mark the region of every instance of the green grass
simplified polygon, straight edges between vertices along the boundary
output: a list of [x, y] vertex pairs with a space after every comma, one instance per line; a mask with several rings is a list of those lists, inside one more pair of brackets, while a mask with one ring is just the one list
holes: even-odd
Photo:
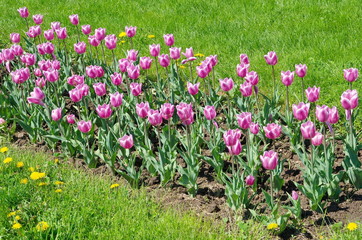
[[[109, 178], [94, 175], [76, 169], [64, 163], [55, 164], [52, 156], [28, 150], [22, 150], [15, 148], [11, 148], [7, 156], [13, 157], [13, 161], [7, 164], [3, 163], [6, 155], [1, 152], [0, 161], [1, 172], [0, 185], [0, 239], [226, 239], [241, 238], [236, 232], [227, 233], [226, 226], [222, 223], [200, 218], [193, 213], [179, 213], [171, 209], [163, 209], [148, 196], [145, 190], [131, 190], [121, 182], [119, 187], [111, 189], [111, 184], [116, 183]], [[255, 237], [260, 238], [265, 232], [261, 231], [257, 233], [252, 231], [256, 229], [250, 221], [243, 234], [247, 233], [246, 239]], [[37, 180], [29, 179], [30, 174], [29, 167], [33, 167], [39, 172], [45, 172], [47, 177]], [[8, 213], [20, 210], [16, 215], [22, 217], [18, 222], [23, 226], [18, 230], [11, 229], [16, 216], [7, 217]], [[45, 221], [50, 225], [49, 229], [43, 232], [36, 231], [36, 225], [41, 221]], [[25, 165], [21, 168], [17, 168], [16, 165], [21, 160]], [[26, 178], [30, 180], [27, 184], [21, 184], [20, 180]], [[54, 185], [55, 181], [63, 181], [64, 185]], [[46, 186], [39, 186], [39, 182], [46, 182]], [[62, 189], [61, 193], [54, 192], [57, 189]]]

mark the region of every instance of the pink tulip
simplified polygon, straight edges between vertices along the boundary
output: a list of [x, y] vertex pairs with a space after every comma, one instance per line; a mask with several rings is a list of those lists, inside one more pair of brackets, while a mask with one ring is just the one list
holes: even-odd
[[239, 140], [241, 136], [241, 130], [239, 129], [231, 129], [224, 132], [223, 136], [224, 142], [226, 146], [234, 146]]
[[212, 70], [206, 65], [200, 65], [202, 66], [198, 66], [196, 67], [197, 75], [201, 78], [206, 78], [210, 72]]
[[95, 47], [99, 46], [100, 44], [100, 40], [97, 39], [96, 36], [92, 35], [89, 35], [88, 40], [89, 44]]
[[151, 125], [156, 126], [161, 125], [162, 123], [162, 114], [157, 110], [150, 109], [148, 112], [148, 121], [149, 121]]
[[252, 114], [249, 112], [242, 112], [242, 113], [237, 115], [237, 119], [239, 127], [243, 129], [248, 129], [250, 126], [252, 120], [251, 117], [252, 119]]
[[35, 37], [40, 35], [41, 34], [41, 30], [40, 26], [31, 26], [28, 31], [27, 33], [26, 31], [26, 35], [31, 38], [35, 38]]
[[83, 96], [82, 91], [80, 91], [80, 90], [76, 88], [69, 91], [69, 93], [70, 99], [74, 102], [80, 102], [82, 100]]
[[175, 42], [173, 34], [166, 34], [163, 36], [165, 44], [168, 46], [172, 46], [174, 43]]
[[22, 18], [27, 18], [29, 15], [28, 9], [25, 7], [21, 8], [20, 8], [17, 10]]
[[309, 121], [306, 122], [302, 124], [300, 129], [303, 137], [305, 139], [311, 139], [315, 136], [316, 132], [316, 128], [313, 122]]
[[105, 44], [108, 49], [111, 50], [115, 49], [116, 47], [117, 41], [117, 37], [113, 34], [111, 35], [107, 35], [104, 40], [105, 40]]
[[42, 72], [41, 69], [37, 68], [35, 68], [34, 71], [34, 75], [38, 77], [42, 76]]
[[251, 186], [253, 185], [255, 181], [255, 177], [251, 175], [248, 175], [245, 179], [245, 181], [246, 185]]
[[95, 83], [94, 85], [93, 83], [93, 88], [96, 94], [96, 95], [101, 96], [107, 95], [106, 94], [106, 87], [105, 83]]
[[256, 86], [258, 84], [259, 80], [258, 74], [254, 71], [250, 71], [252, 72], [248, 72], [245, 77], [245, 80], [251, 84], [251, 85]]
[[[192, 57], [185, 59], [181, 61], [181, 64], [187, 64], [185, 63], [189, 62], [193, 61], [197, 59], [196, 57]], [[209, 65], [207, 64], [202, 64], [205, 65]]]
[[79, 43], [75, 43], [74, 46], [74, 51], [78, 53], [79, 54], [84, 54], [86, 51], [86, 44], [83, 42], [77, 42]]
[[130, 64], [127, 68], [128, 78], [129, 76], [129, 78], [134, 80], [138, 78], [140, 74], [140, 69], [139, 65], [135, 66], [132, 64]]
[[136, 111], [137, 115], [141, 118], [146, 118], [148, 115], [148, 111], [150, 110], [149, 103], [147, 102], [141, 102], [140, 104], [136, 104]]
[[12, 50], [10, 48], [8, 49], [3, 49], [2, 52], [3, 57], [5, 61], [12, 61], [15, 57], [15, 56]]
[[20, 34], [18, 33], [12, 33], [11, 32], [10, 37], [11, 42], [15, 44], [20, 42]]
[[13, 82], [17, 84], [20, 84], [25, 82], [26, 81], [30, 78], [30, 70], [27, 68], [23, 68], [10, 72], [11, 77]]
[[70, 15], [69, 17], [71, 24], [76, 25], [80, 24], [79, 23], [79, 18], [77, 14], [72, 14], [74, 15]]
[[37, 87], [35, 87], [33, 91], [33, 92], [30, 93], [30, 96], [33, 98], [40, 99], [38, 100], [43, 100], [45, 97], [45, 95], [41, 89]]
[[269, 51], [267, 55], [264, 55], [265, 60], [268, 65], [276, 65], [278, 61], [278, 59], [276, 53], [273, 51], [270, 52]]
[[40, 60], [39, 62], [38, 60], [38, 64], [39, 68], [43, 71], [46, 71], [51, 68], [53, 68], [52, 63], [50, 60]]
[[159, 56], [158, 55], [158, 60], [160, 65], [163, 67], [168, 67], [170, 63], [170, 59], [168, 54], [163, 54]]
[[356, 68], [348, 68], [350, 69], [346, 69], [342, 70], [344, 71], [344, 76], [345, 80], [346, 80], [350, 82], [355, 82], [358, 77], [358, 69]]
[[96, 111], [99, 117], [105, 119], [110, 118], [112, 114], [112, 110], [109, 104], [105, 104], [97, 106]]
[[86, 121], [82, 120], [78, 122], [77, 125], [79, 130], [84, 133], [88, 133], [91, 129], [92, 128], [92, 124], [91, 121]]
[[309, 88], [305, 90], [306, 95], [309, 102], [315, 102], [319, 99], [320, 89], [319, 87], [314, 86], [313, 88], [307, 87]]
[[66, 27], [62, 27], [60, 28], [55, 30], [56, 34], [59, 39], [63, 39], [67, 38], [67, 31]]
[[357, 90], [353, 90], [347, 89], [341, 96], [341, 103], [343, 108], [347, 110], [350, 110], [356, 108], [358, 105], [358, 95]]
[[188, 81], [187, 86], [189, 94], [194, 95], [196, 95], [198, 93], [199, 89], [200, 83], [193, 84], [189, 82]]
[[165, 104], [161, 105], [160, 111], [162, 115], [162, 118], [166, 120], [167, 120], [171, 118], [172, 118], [174, 111], [174, 105], [173, 105], [169, 103], [163, 103]]
[[259, 124], [257, 123], [251, 122], [250, 127], [250, 132], [255, 135], [259, 133]]
[[224, 91], [228, 91], [232, 90], [233, 86], [234, 88], [234, 83], [232, 79], [233, 78], [224, 78], [226, 79], [221, 79], [219, 80], [221, 89]]
[[49, 29], [49, 30], [44, 31], [44, 36], [47, 41], [52, 41], [54, 38], [54, 33], [53, 29]]
[[335, 106], [331, 108], [330, 107], [329, 112], [328, 123], [333, 124], [337, 123], [339, 120], [339, 115], [338, 110]]
[[252, 95], [252, 88], [253, 86], [248, 82], [246, 81], [242, 84], [240, 84], [240, 91], [244, 97], [248, 97]]
[[128, 149], [132, 148], [134, 144], [133, 137], [132, 135], [124, 135], [123, 137], [118, 139], [120, 146], [126, 149]]
[[314, 136], [311, 140], [311, 142], [314, 146], [318, 146], [322, 144], [324, 139], [324, 138], [323, 134], [322, 134], [318, 132], [316, 132]]
[[71, 115], [67, 115], [66, 118], [67, 122], [70, 124], [75, 124], [75, 115], [73, 114], [69, 114]]
[[170, 53], [170, 57], [175, 60], [179, 59], [180, 57], [181, 52], [181, 48], [173, 47], [169, 49]]
[[51, 22], [51, 27], [54, 31], [60, 28], [61, 26], [60, 22]]
[[194, 57], [193, 48], [192, 47], [190, 48], [186, 48], [186, 49], [185, 53], [181, 53], [187, 58], [189, 58]]
[[150, 55], [156, 57], [160, 54], [160, 45], [158, 44], [151, 44], [153, 45], [149, 45]]
[[140, 59], [140, 63], [139, 63], [141, 68], [145, 70], [148, 69], [150, 69], [152, 61], [153, 60], [149, 57], [141, 57]]
[[247, 55], [248, 54], [241, 54], [240, 57], [240, 64], [244, 63], [245, 64], [249, 64], [250, 62], [249, 63], [249, 59]]
[[93, 79], [98, 77], [102, 77], [104, 73], [104, 70], [99, 66], [91, 65], [86, 67], [86, 73], [88, 77], [93, 78]]
[[99, 29], [95, 29], [95, 35], [94, 35], [96, 39], [100, 41], [104, 40], [104, 39], [106, 36], [106, 29], [104, 28], [97, 28]]
[[115, 73], [111, 75], [111, 80], [113, 84], [117, 86], [121, 84], [122, 84], [123, 80], [122, 78], [122, 74], [115, 72], [113, 72]]
[[205, 105], [204, 111], [204, 115], [207, 120], [212, 120], [216, 117], [216, 113], [215, 108], [216, 107], [207, 105], [206, 107]]
[[316, 108], [316, 117], [320, 122], [324, 122], [328, 121], [329, 115], [329, 107], [325, 105], [321, 106], [317, 105]]
[[290, 86], [293, 82], [294, 78], [294, 71], [292, 72], [288, 70], [289, 71], [282, 71], [281, 74], [281, 79], [282, 83], [286, 86]]
[[58, 70], [52, 69], [48, 69], [48, 71], [43, 71], [43, 73], [45, 77], [48, 80], [46, 81], [52, 82], [56, 82], [59, 78], [59, 74]]
[[89, 35], [91, 32], [91, 26], [89, 25], [83, 25], [81, 29], [84, 35]]
[[274, 170], [276, 167], [278, 163], [278, 154], [272, 150], [268, 151], [265, 151], [263, 155], [259, 157], [261, 158], [260, 159], [264, 168], [268, 170]]
[[192, 124], [194, 121], [194, 113], [192, 108], [192, 104], [187, 104], [183, 102], [180, 103], [180, 104], [176, 106], [177, 111], [177, 115], [178, 115], [183, 124], [188, 125]]
[[80, 84], [76, 86], [76, 89], [79, 90], [83, 97], [88, 95], [89, 93], [89, 86], [86, 84]]
[[120, 92], [115, 92], [114, 94], [110, 94], [110, 102], [113, 108], [114, 107], [118, 107], [122, 105], [123, 99], [123, 94], [118, 93]]
[[133, 49], [129, 50], [127, 52], [127, 59], [130, 61], [137, 61], [137, 59], [138, 51], [137, 51]]
[[297, 192], [296, 191], [292, 191], [292, 199], [296, 201], [297, 199], [298, 201], [299, 196]]
[[301, 102], [297, 105], [293, 104], [292, 106], [293, 114], [296, 119], [301, 121], [305, 120], [308, 116], [310, 107], [310, 103], [304, 104], [306, 103]]
[[55, 121], [59, 121], [61, 119], [62, 115], [62, 108], [57, 108], [53, 110], [52, 109], [51, 116], [52, 120]]
[[21, 56], [24, 52], [21, 46], [16, 44], [15, 44], [11, 46], [11, 49], [15, 56]]
[[129, 26], [131, 27], [126, 26], [125, 29], [125, 33], [126, 31], [127, 36], [131, 38], [135, 36], [136, 34], [137, 27]]
[[2, 118], [0, 118], [0, 125], [2, 125], [6, 123], [6, 120]]
[[235, 156], [240, 154], [242, 150], [242, 146], [239, 140], [237, 140], [236, 144], [232, 146], [227, 146], [230, 155], [235, 155]]
[[249, 64], [241, 63], [242, 64], [238, 64], [236, 67], [236, 71], [238, 76], [244, 78], [248, 72], [250, 64], [249, 66]]
[[127, 72], [127, 68], [130, 64], [129, 60], [125, 58], [121, 59], [118, 61], [120, 71], [123, 73]]
[[270, 123], [269, 125], [268, 123], [266, 127], [263, 127], [266, 137], [270, 139], [275, 139], [279, 137], [281, 133], [281, 131], [282, 129], [280, 125], [274, 123]]
[[37, 78], [35, 81], [36, 86], [42, 88], [45, 86], [47, 81], [43, 78]]
[[73, 86], [77, 86], [77, 85], [85, 83], [84, 82], [84, 76], [76, 75], [71, 75], [73, 76], [69, 77], [68, 76], [67, 83]]
[[299, 76], [301, 78], [305, 77], [305, 76], [307, 72], [307, 66], [304, 64], [298, 64], [300, 65], [295, 65], [295, 71], [298, 77]]
[[134, 82], [130, 84], [130, 90], [132, 94], [132, 95], [137, 96], [139, 96], [142, 92], [142, 83], [136, 83]]
[[35, 24], [39, 25], [43, 23], [43, 15], [37, 14], [38, 15], [33, 15], [33, 20]]

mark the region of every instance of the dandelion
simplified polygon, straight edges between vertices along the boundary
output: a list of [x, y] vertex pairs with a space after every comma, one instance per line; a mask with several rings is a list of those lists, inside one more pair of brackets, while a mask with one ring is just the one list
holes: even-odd
[[55, 181], [54, 184], [57, 185], [63, 185], [65, 183], [61, 181]]
[[57, 164], [59, 163], [59, 159], [55, 158], [57, 159], [54, 159], [54, 163]]
[[13, 223], [12, 229], [19, 229], [23, 226], [19, 223], [15, 223], [14, 225]]
[[119, 37], [126, 37], [127, 36], [126, 32], [121, 32], [119, 35]]
[[20, 220], [21, 218], [21, 217], [17, 215], [16, 217], [15, 215], [15, 220]]
[[35, 171], [34, 167], [30, 167], [27, 169], [31, 172], [34, 172]]
[[40, 231], [44, 231], [48, 229], [49, 228], [49, 224], [47, 222], [43, 221], [42, 221], [38, 223], [36, 227], [36, 230]]
[[198, 57], [204, 57], [205, 55], [201, 53], [197, 53], [193, 56]]
[[278, 224], [274, 223], [270, 223], [269, 225], [268, 223], [267, 229], [269, 230], [273, 230], [277, 228], [278, 228]]
[[180, 65], [179, 67], [180, 69], [184, 69], [187, 68], [183, 65]]
[[62, 191], [62, 189], [56, 189], [55, 192], [57, 193], [61, 193]]
[[121, 42], [122, 44], [126, 43], [126, 41], [122, 40]]
[[32, 172], [30, 176], [30, 179], [35, 180], [37, 180], [45, 177], [45, 173], [37, 172]]
[[0, 153], [4, 153], [8, 151], [10, 149], [7, 147], [3, 147], [1, 148], [0, 149]]
[[26, 178], [22, 179], [20, 181], [21, 184], [27, 184], [28, 183], [28, 179]]
[[22, 162], [17, 162], [16, 166], [17, 168], [21, 168], [24, 167], [24, 163]]
[[155, 35], [149, 35], [146, 37], [151, 38], [155, 38]]
[[7, 216], [8, 217], [15, 216], [16, 214], [15, 210], [14, 212], [10, 212]]
[[45, 182], [41, 182], [37, 185], [40, 186], [42, 186], [49, 185]]
[[6, 163], [10, 163], [13, 159], [9, 157], [8, 157], [4, 159], [3, 163], [8, 164]]
[[358, 227], [358, 225], [356, 223], [352, 222], [348, 224], [346, 228], [351, 231], [353, 231], [357, 229]]
[[116, 188], [120, 186], [119, 184], [112, 184], [110, 187], [111, 189]]

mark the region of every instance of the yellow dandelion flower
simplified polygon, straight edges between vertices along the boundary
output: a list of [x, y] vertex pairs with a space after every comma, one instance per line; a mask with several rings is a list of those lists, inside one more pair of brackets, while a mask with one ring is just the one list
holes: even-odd
[[54, 163], [57, 164], [59, 163], [59, 159], [54, 159]]
[[10, 149], [7, 147], [3, 147], [1, 148], [0, 149], [0, 153], [4, 153], [8, 151]]
[[14, 212], [10, 212], [7, 216], [8, 217], [15, 216], [16, 214], [15, 210]]
[[32, 172], [30, 176], [30, 179], [35, 180], [37, 180], [45, 177], [45, 173], [37, 172]]
[[119, 184], [112, 184], [110, 187], [111, 189], [116, 188], [120, 186]]
[[356, 223], [352, 222], [348, 224], [346, 228], [351, 231], [353, 231], [357, 229], [358, 227], [358, 225]]
[[4, 159], [3, 163], [8, 164], [6, 163], [10, 163], [13, 159], [9, 157], [8, 157]]
[[27, 169], [31, 172], [34, 172], [35, 171], [34, 167], [30, 167]]
[[278, 224], [274, 223], [269, 223], [271, 224], [268, 224], [267, 228], [268, 230], [272, 230], [278, 228]]
[[151, 38], [155, 38], [155, 35], [149, 35], [146, 37]]
[[40, 186], [44, 186], [49, 184], [45, 182], [41, 182], [37, 185]]
[[62, 191], [62, 189], [56, 189], [55, 192], [57, 193], [61, 193]]
[[15, 223], [14, 225], [13, 223], [12, 229], [19, 229], [23, 226], [19, 223]]
[[28, 183], [28, 179], [26, 178], [22, 179], [20, 181], [21, 184], [27, 184]]
[[44, 231], [48, 229], [49, 228], [49, 224], [47, 222], [43, 221], [42, 221], [38, 223], [36, 227], [37, 230], [40, 231]]
[[15, 215], [15, 220], [20, 220], [21, 218], [21, 217], [17, 215], [16, 217]]
[[193, 56], [198, 57], [204, 57], [205, 55], [201, 53], [197, 53]]
[[122, 40], [121, 42], [122, 44], [126, 43], [126, 41]]
[[126, 37], [127, 36], [126, 32], [121, 32], [119, 35], [119, 37]]
[[17, 162], [16, 166], [17, 168], [21, 168], [24, 167], [24, 163], [22, 162]]
[[183, 65], [180, 65], [179, 67], [180, 69], [184, 69], [187, 68]]
[[65, 183], [61, 181], [55, 181], [54, 184], [57, 185], [63, 185]]

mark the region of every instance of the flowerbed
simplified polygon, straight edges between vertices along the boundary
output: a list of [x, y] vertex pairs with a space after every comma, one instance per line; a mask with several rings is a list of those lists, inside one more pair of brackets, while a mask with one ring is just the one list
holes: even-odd
[[[91, 169], [104, 163], [114, 174], [120, 175], [136, 188], [142, 184], [142, 174], [145, 170], [152, 176], [157, 176], [161, 186], [168, 186], [170, 182], [176, 182], [185, 188], [192, 197], [199, 193], [198, 177], [202, 166], [206, 164], [212, 169], [212, 176], [225, 187], [226, 202], [232, 210], [247, 209], [253, 217], [267, 224], [274, 233], [282, 233], [289, 224], [297, 227], [302, 217], [301, 194], [307, 197], [311, 210], [326, 214], [328, 202], [338, 201], [344, 190], [341, 185], [349, 185], [356, 191], [362, 187], [362, 172], [359, 151], [361, 147], [358, 140], [362, 131], [352, 128], [358, 113], [358, 92], [352, 88], [358, 77], [358, 70], [354, 68], [344, 70], [344, 77], [350, 87], [341, 96], [341, 105], [345, 111], [345, 124], [347, 133], [343, 140], [344, 158], [340, 169], [336, 170], [336, 134], [333, 125], [342, 120], [336, 106], [328, 107], [318, 102], [321, 88], [304, 86], [304, 78], [307, 73], [307, 65], [298, 64], [295, 71], [282, 71], [279, 78], [277, 68], [278, 58], [275, 52], [270, 52], [264, 57], [271, 70], [272, 90], [267, 93], [258, 92], [259, 78], [246, 54], [241, 54], [235, 70], [240, 79], [224, 78], [217, 81], [216, 74], [218, 59], [216, 54], [205, 58], [200, 54], [194, 54], [192, 48], [187, 48], [183, 53], [180, 47], [175, 47], [175, 37], [166, 33], [162, 47], [168, 54], [161, 54], [161, 44], [149, 45], [149, 54], [138, 51], [134, 40], [137, 36], [137, 27], [126, 27], [119, 37], [128, 43], [120, 46], [116, 34], [106, 35], [106, 28], [95, 29], [93, 35], [90, 25], [80, 27], [78, 15], [69, 16], [70, 22], [78, 33], [73, 48], [69, 50], [67, 29], [58, 22], [51, 22], [51, 29], [42, 32], [43, 20], [42, 15], [34, 15], [33, 20], [36, 25], [29, 27], [29, 14], [27, 8], [20, 8], [19, 12], [27, 26], [25, 36], [15, 33], [10, 35], [13, 46], [2, 50], [0, 60], [7, 72], [2, 78], [1, 87], [2, 116], [9, 121], [12, 117], [26, 131], [33, 142], [45, 142], [52, 149], [59, 147], [67, 157], [82, 157]], [[292, 159], [283, 157], [275, 143], [285, 138], [290, 149], [300, 162], [302, 180], [293, 182], [294, 188], [288, 185], [289, 193], [282, 195], [280, 190], [286, 185], [283, 172]], [[300, 103], [290, 104], [289, 99], [289, 87], [296, 78], [300, 81]], [[269, 214], [264, 214], [251, 204], [257, 193], [261, 193]], [[115, 54], [116, 47], [122, 47], [126, 54], [123, 58]], [[286, 102], [283, 108], [279, 97], [285, 93]], [[281, 201], [282, 197], [290, 199], [287, 203]], [[236, 82], [243, 82], [236, 88]]]

